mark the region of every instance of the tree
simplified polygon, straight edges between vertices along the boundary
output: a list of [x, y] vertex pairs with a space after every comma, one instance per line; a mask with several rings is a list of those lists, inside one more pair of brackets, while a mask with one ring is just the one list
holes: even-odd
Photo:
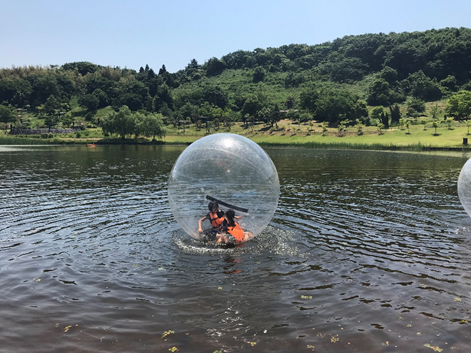
[[257, 119], [264, 122], [265, 123], [269, 123], [270, 119], [270, 117], [272, 114], [273, 113], [271, 109], [270, 108], [265, 106], [266, 107], [262, 107], [261, 109], [256, 112]]
[[37, 106], [45, 103], [48, 97], [52, 95], [60, 100], [60, 88], [58, 84], [55, 76], [51, 75], [35, 75], [28, 78], [32, 81], [31, 85], [32, 91], [31, 89], [30, 101], [32, 106]]
[[430, 108], [430, 111], [432, 115], [432, 119], [437, 119], [438, 117], [438, 113], [439, 109], [438, 108], [438, 104], [436, 104]]
[[341, 121], [340, 121], [338, 125], [338, 130], [339, 136], [342, 136], [345, 131], [346, 133], [347, 126], [350, 122], [350, 120], [346, 119]]
[[383, 79], [391, 85], [393, 85], [396, 83], [398, 74], [397, 70], [394, 69], [388, 66], [385, 66], [381, 71], [379, 75], [381, 79]]
[[402, 130], [405, 128], [407, 121], [407, 119], [405, 118], [401, 118], [399, 122], [401, 127], [401, 131]]
[[375, 107], [372, 112], [371, 114], [371, 118], [379, 120], [381, 116], [384, 112], [384, 108], [381, 106], [379, 107]]
[[383, 107], [375, 107], [371, 113], [371, 117], [374, 119], [377, 119], [381, 124], [383, 129], [389, 129], [389, 114], [385, 112]]
[[101, 125], [104, 133], [114, 134], [118, 134], [122, 139], [125, 139], [125, 136], [135, 133], [137, 129], [136, 128], [137, 126], [135, 117], [127, 106], [122, 106], [118, 112], [114, 112], [107, 115], [101, 120]]
[[389, 114], [386, 112], [382, 112], [384, 113], [381, 113], [380, 117], [379, 121], [380, 120], [385, 129], [388, 129], [389, 127]]
[[44, 105], [44, 110], [46, 114], [45, 123], [48, 127], [50, 129], [54, 126], [59, 122], [59, 117], [57, 113], [56, 112], [57, 109], [60, 109], [60, 103], [56, 98], [55, 96], [51, 95], [47, 98], [47, 99]]
[[184, 119], [190, 119], [192, 122], [196, 122], [199, 117], [199, 113], [198, 115], [199, 110], [198, 106], [192, 104], [188, 102], [179, 109], [180, 114], [181, 114]]
[[12, 106], [10, 106], [0, 105], [0, 122], [9, 123], [11, 123], [15, 121], [16, 117], [16, 115]]
[[226, 66], [226, 65], [223, 61], [214, 57], [210, 59], [203, 65], [206, 69], [206, 74], [208, 77], [215, 76], [220, 74], [225, 70]]
[[455, 116], [459, 120], [467, 118], [471, 115], [471, 91], [464, 90], [452, 95], [447, 101], [446, 110], [447, 114]]
[[343, 117], [354, 122], [357, 118], [368, 117], [368, 112], [363, 102], [359, 101], [358, 97], [350, 92], [333, 88], [313, 89], [312, 88], [303, 90], [300, 95], [301, 107], [314, 114], [315, 118], [320, 121], [328, 121], [330, 125], [338, 124], [342, 116]]
[[262, 104], [261, 103], [256, 95], [250, 95], [245, 101], [241, 110], [241, 114], [244, 115], [248, 114], [250, 116], [255, 116], [258, 111], [262, 108]]
[[49, 130], [59, 122], [59, 118], [57, 115], [53, 114], [49, 114], [47, 115], [46, 115], [44, 123], [48, 126]]
[[405, 125], [406, 125], [407, 130], [408, 130], [407, 134], [410, 134], [410, 129], [411, 121], [407, 120]]
[[100, 104], [100, 100], [98, 96], [94, 94], [86, 94], [79, 97], [79, 104], [84, 107], [90, 111], [92, 111], [97, 110]]
[[446, 123], [448, 127], [449, 130], [452, 130], [452, 123], [454, 120], [454, 118], [449, 116], [449, 117], [446, 118]]
[[467, 120], [466, 122], [467, 130], [467, 135], [471, 134], [470, 133], [469, 130], [471, 126], [471, 120]]
[[436, 81], [425, 75], [423, 71], [419, 70], [418, 72], [415, 72], [408, 77], [402, 84], [406, 92], [410, 94], [414, 97], [427, 101], [431, 101], [436, 100], [441, 98], [442, 94], [439, 86]]
[[155, 141], [156, 137], [162, 138], [166, 136], [166, 131], [163, 125], [162, 114], [158, 113], [152, 114], [144, 115], [140, 124], [140, 131], [144, 136], [148, 137], [152, 137], [152, 140]]
[[419, 115], [416, 113], [421, 113], [425, 112], [426, 107], [424, 101], [420, 99], [413, 97], [409, 97], [406, 102], [407, 108], [407, 115], [410, 116], [415, 116]]
[[293, 95], [289, 95], [285, 101], [284, 104], [287, 110], [288, 109], [293, 109], [296, 104], [296, 100], [294, 96]]
[[222, 117], [224, 113], [224, 110], [217, 106], [210, 104], [206, 102], [200, 107], [199, 112], [199, 114], [208, 118], [211, 120]]
[[207, 102], [211, 104], [215, 105], [223, 109], [227, 106], [228, 102], [228, 98], [226, 93], [218, 86], [209, 85], [204, 87], [203, 88], [202, 95], [202, 99]]
[[355, 125], [357, 128], [357, 135], [362, 135], [363, 133], [363, 128], [364, 126], [359, 119], [356, 119], [356, 125]]
[[389, 107], [391, 116], [391, 125], [395, 125], [399, 123], [401, 119], [401, 116], [400, 109], [398, 105], [399, 104], [395, 104]]
[[253, 76], [252, 82], [255, 83], [261, 82], [264, 81], [266, 75], [266, 71], [262, 68], [264, 67], [257, 66], [254, 71]]
[[390, 97], [391, 93], [390, 84], [384, 79], [380, 78], [376, 79], [370, 87], [368, 93], [368, 104], [373, 105], [385, 105], [385, 106], [390, 104]]
[[269, 118], [271, 126], [273, 126], [275, 123], [276, 128], [278, 128], [278, 122], [281, 120], [282, 116], [280, 110], [280, 109], [277, 103], [273, 104], [272, 113]]
[[171, 93], [170, 88], [167, 84], [163, 84], [158, 88], [157, 93], [153, 100], [153, 109], [155, 112], [159, 112], [165, 103], [171, 110], [173, 107], [173, 101]]
[[0, 79], [0, 102], [6, 102], [13, 105], [20, 106], [25, 106], [29, 101], [32, 90], [31, 84], [27, 80], [23, 79], [10, 79], [8, 80], [4, 79]]
[[448, 75], [446, 78], [440, 81], [440, 85], [448, 90], [453, 92], [457, 90], [458, 83], [456, 78], [452, 75]]
[[83, 76], [84, 76], [89, 73], [93, 73], [97, 71], [99, 68], [99, 66], [91, 63], [89, 62], [73, 62], [71, 63], [67, 63], [62, 66], [63, 71], [64, 70], [76, 70]]
[[379, 134], [380, 135], [384, 134], [382, 133], [382, 129], [386, 128], [385, 127], [383, 123], [378, 123], [377, 126]]

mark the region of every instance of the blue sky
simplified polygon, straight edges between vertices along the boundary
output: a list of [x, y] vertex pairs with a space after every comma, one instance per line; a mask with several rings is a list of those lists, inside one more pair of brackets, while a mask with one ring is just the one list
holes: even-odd
[[201, 64], [213, 57], [219, 58], [238, 49], [251, 51], [256, 48], [277, 47], [292, 43], [312, 45], [334, 40], [339, 37], [368, 33], [418, 31], [448, 27], [471, 27], [471, 0], [397, 0], [393, 1], [369, 0], [292, 0], [288, 1], [274, 0], [165, 0], [0, 0], [0, 68], [30, 65], [57, 65], [77, 61], [86, 61], [105, 66], [118, 66], [137, 70], [147, 64], [156, 71], [164, 64], [170, 73], [182, 69], [194, 58]]

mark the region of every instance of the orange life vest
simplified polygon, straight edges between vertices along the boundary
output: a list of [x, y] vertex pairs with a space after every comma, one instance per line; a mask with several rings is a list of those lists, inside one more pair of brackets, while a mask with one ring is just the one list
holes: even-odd
[[208, 215], [211, 222], [211, 226], [214, 228], [219, 228], [221, 227], [224, 220], [224, 216], [218, 217], [218, 212], [212, 213], [214, 212], [209, 212]]
[[236, 221], [234, 225], [235, 226], [227, 226], [227, 232], [234, 237], [235, 241], [238, 242], [243, 242], [245, 239], [244, 231], [243, 230]]

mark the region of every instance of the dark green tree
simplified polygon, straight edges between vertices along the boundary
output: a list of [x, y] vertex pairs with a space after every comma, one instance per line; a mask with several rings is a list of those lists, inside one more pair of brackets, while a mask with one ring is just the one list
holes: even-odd
[[227, 106], [228, 102], [228, 98], [226, 93], [218, 86], [211, 85], [207, 85], [202, 88], [202, 97], [203, 101], [205, 101], [213, 105], [215, 105], [223, 109]]
[[51, 115], [57, 115], [56, 111], [61, 107], [60, 101], [53, 95], [50, 95], [47, 99], [44, 105], [44, 110], [46, 114]]
[[17, 78], [19, 79], [0, 79], [0, 102], [6, 102], [13, 105], [20, 107], [26, 106], [29, 102], [30, 96], [32, 89], [30, 82], [24, 79]]
[[186, 103], [185, 105], [181, 107], [178, 111], [183, 118], [186, 119], [190, 119], [195, 124], [199, 117], [199, 107], [195, 105], [189, 104], [191, 103]]
[[348, 120], [355, 121], [356, 119], [368, 116], [368, 112], [364, 103], [359, 103], [359, 98], [349, 92], [343, 90], [330, 88], [318, 89], [318, 90], [310, 88], [303, 91], [300, 96], [301, 103], [301, 107], [314, 114], [315, 118], [320, 121], [327, 121], [331, 125], [336, 125], [342, 120]]
[[389, 127], [389, 114], [386, 112], [382, 112], [379, 119], [383, 125], [385, 129], [388, 129]]
[[85, 94], [79, 97], [79, 104], [84, 107], [90, 111], [94, 111], [97, 110], [100, 104], [100, 100], [98, 96], [94, 94]]
[[455, 77], [451, 75], [448, 75], [446, 78], [440, 81], [440, 85], [446, 89], [451, 92], [455, 92], [458, 88], [458, 83]]
[[255, 116], [258, 111], [262, 108], [262, 103], [261, 103], [256, 95], [250, 95], [245, 101], [241, 110], [241, 113], [244, 117], [247, 113], [250, 116]]
[[255, 83], [261, 82], [264, 81], [266, 74], [266, 72], [264, 68], [259, 66], [257, 67], [256, 67], [254, 71], [253, 76], [252, 82]]
[[89, 62], [73, 62], [71, 63], [67, 63], [62, 66], [63, 71], [64, 70], [72, 70], [72, 71], [76, 70], [80, 75], [84, 76], [89, 73], [93, 73], [99, 70], [99, 66]]
[[157, 93], [153, 100], [153, 110], [156, 112], [160, 112], [165, 103], [167, 107], [171, 109], [173, 108], [173, 101], [170, 88], [167, 84], [162, 84], [158, 89]]
[[53, 96], [60, 100], [60, 88], [55, 77], [50, 74], [43, 74], [30, 77], [28, 79], [32, 81], [31, 86], [32, 89], [30, 99], [30, 105], [37, 106], [45, 103], [47, 98], [52, 95]]
[[206, 69], [206, 74], [208, 77], [215, 76], [220, 74], [225, 70], [226, 66], [226, 65], [223, 61], [214, 57], [210, 59], [202, 66]]
[[391, 118], [391, 125], [395, 125], [399, 124], [401, 117], [400, 109], [398, 105], [399, 104], [395, 104], [391, 106], [389, 106]]
[[420, 70], [412, 74], [402, 83], [405, 91], [411, 95], [422, 100], [427, 101], [431, 101], [435, 100], [440, 99], [442, 95], [441, 91], [437, 82], [424, 74], [422, 70]]
[[6, 123], [10, 123], [14, 122], [16, 118], [16, 114], [13, 107], [11, 106], [0, 105], [0, 122]]
[[390, 100], [391, 92], [390, 85], [385, 79], [377, 78], [370, 87], [368, 91], [368, 98], [367, 100], [369, 105], [390, 105]]
[[397, 70], [394, 69], [388, 66], [386, 66], [380, 71], [379, 76], [379, 78], [384, 79], [390, 85], [394, 85], [396, 84], [398, 75]]

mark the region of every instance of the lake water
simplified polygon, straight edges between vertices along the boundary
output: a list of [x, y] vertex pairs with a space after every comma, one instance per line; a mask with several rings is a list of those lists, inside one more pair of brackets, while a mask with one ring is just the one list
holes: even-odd
[[184, 146], [12, 147], [0, 146], [0, 309], [0, 352], [186, 352], [432, 352], [469, 352], [471, 331], [471, 221], [460, 204], [456, 189], [459, 172], [469, 155], [458, 153], [426, 154], [366, 151], [341, 151], [294, 148], [266, 148], [278, 170], [281, 187], [279, 206], [269, 227], [255, 240], [233, 249], [206, 248], [182, 233], [172, 216], [167, 200], [167, 183], [170, 170]]

